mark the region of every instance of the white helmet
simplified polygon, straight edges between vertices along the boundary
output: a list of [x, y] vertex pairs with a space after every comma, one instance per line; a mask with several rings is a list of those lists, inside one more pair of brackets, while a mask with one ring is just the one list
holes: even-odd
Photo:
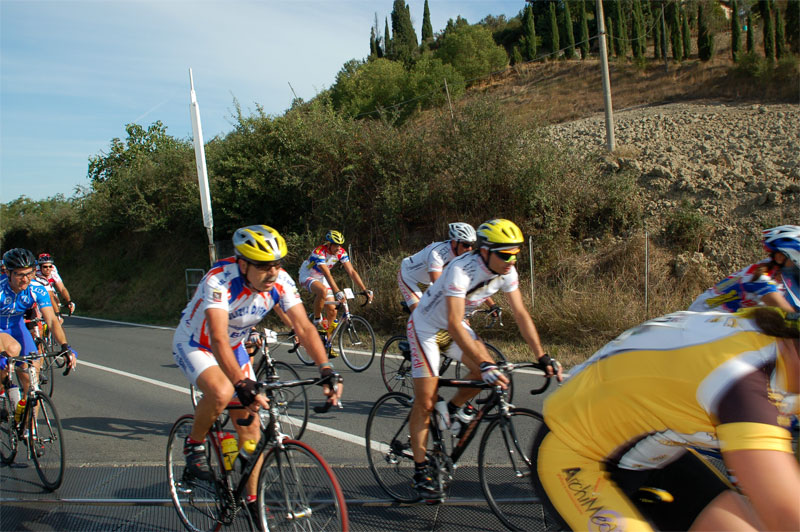
[[450, 239], [457, 242], [461, 242], [473, 244], [477, 241], [477, 236], [474, 228], [469, 224], [462, 222], [449, 223], [449, 235]]
[[800, 226], [792, 225], [784, 225], [762, 231], [762, 236], [764, 247], [771, 252], [779, 251], [793, 261], [796, 266], [800, 267]]

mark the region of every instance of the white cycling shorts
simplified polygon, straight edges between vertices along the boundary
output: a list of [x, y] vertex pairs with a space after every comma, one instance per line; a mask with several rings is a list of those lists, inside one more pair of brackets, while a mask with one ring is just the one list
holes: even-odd
[[403, 274], [402, 268], [398, 269], [397, 281], [400, 292], [405, 302], [409, 307], [418, 304], [423, 294], [423, 290], [427, 288], [428, 285], [423, 288], [420, 284], [410, 279], [404, 277]]
[[325, 286], [327, 290], [327, 295], [333, 295], [332, 290], [326, 278], [322, 275], [317, 276], [309, 274], [303, 275], [302, 271], [299, 280], [300, 285], [313, 294], [311, 287], [314, 282], [318, 282]]
[[[197, 385], [197, 379], [204, 371], [210, 367], [219, 365], [212, 352], [202, 347], [190, 342], [173, 342], [173, 356], [177, 364], [192, 385]], [[255, 374], [249, 357], [244, 348], [242, 342], [232, 349], [246, 378], [255, 380]]]
[[[415, 324], [413, 317], [409, 319], [407, 326], [407, 336], [411, 350], [412, 378], [438, 377], [442, 354], [460, 363], [463, 354], [461, 349], [446, 330], [439, 329], [421, 324]], [[478, 337], [466, 322], [462, 320], [461, 324], [474, 340]]]

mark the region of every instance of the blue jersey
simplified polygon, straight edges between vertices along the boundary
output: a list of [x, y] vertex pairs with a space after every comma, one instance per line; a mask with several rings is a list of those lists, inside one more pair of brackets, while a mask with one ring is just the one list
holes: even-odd
[[45, 287], [38, 283], [32, 283], [24, 290], [19, 293], [15, 293], [10, 286], [8, 277], [4, 275], [0, 277], [0, 329], [10, 329], [21, 321], [26, 310], [31, 309], [36, 303], [41, 308], [50, 307], [52, 306], [50, 298]]

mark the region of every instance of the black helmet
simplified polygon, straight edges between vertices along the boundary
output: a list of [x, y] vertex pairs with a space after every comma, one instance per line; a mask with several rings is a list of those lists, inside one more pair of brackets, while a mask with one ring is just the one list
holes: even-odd
[[4, 265], [8, 271], [24, 268], [33, 267], [36, 265], [35, 255], [30, 251], [23, 248], [14, 248], [4, 253], [3, 260]]

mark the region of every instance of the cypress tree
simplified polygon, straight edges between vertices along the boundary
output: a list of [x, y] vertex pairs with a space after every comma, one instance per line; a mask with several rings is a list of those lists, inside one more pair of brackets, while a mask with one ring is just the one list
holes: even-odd
[[532, 60], [536, 58], [537, 50], [534, 15], [532, 6], [528, 3], [523, 11], [522, 28], [522, 46], [521, 55], [526, 60]]
[[618, 55], [625, 59], [627, 55], [627, 41], [629, 37], [627, 29], [627, 25], [624, 14], [621, 0], [614, 0], [614, 15], [616, 27], [618, 50]]
[[[550, 17], [550, 44], [551, 52], [554, 54], [560, 50], [560, 39], [557, 18], [555, 3], [551, 1], [549, 5]], [[558, 57], [554, 55], [554, 59]]]
[[585, 6], [585, 2], [579, 2], [580, 8], [580, 43], [579, 47], [581, 59], [585, 59], [589, 54], [589, 38], [588, 21]]
[[564, 3], [564, 24], [567, 41], [566, 59], [571, 59], [575, 57], [575, 43], [572, 18], [569, 6], [569, 2], [565, 0]]
[[[636, 0], [636, 3], [638, 14], [640, 30], [639, 29], [640, 37], [639, 41], [640, 51], [640, 55], [642, 58], [646, 57], [647, 47], [647, 35], [649, 26], [648, 21], [651, 17], [648, 6], [648, 13], [646, 13], [641, 0]], [[649, 1], [645, 1], [649, 6]]]
[[710, 60], [713, 55], [714, 49], [714, 36], [709, 24], [710, 11], [704, 7], [704, 2], [701, 1], [698, 5], [698, 54], [701, 60], [706, 61]]
[[737, 62], [741, 46], [741, 30], [738, 12], [738, 6], [736, 0], [732, 0], [731, 7], [732, 11], [731, 22], [731, 48], [732, 58], [734, 62]]
[[389, 27], [388, 20], [389, 19], [385, 18], [384, 41], [384, 57], [392, 57], [393, 54], [392, 49], [392, 44]]
[[432, 26], [430, 18], [430, 12], [429, 7], [428, 0], [425, 0], [424, 7], [422, 29], [421, 35], [423, 43], [428, 42], [428, 43], [432, 42], [434, 38]]
[[761, 13], [763, 21], [763, 43], [765, 56], [768, 60], [772, 60], [775, 55], [775, 40], [771, 9], [770, 8], [770, 4], [768, 0], [760, 0]]
[[394, 0], [393, 10], [391, 14], [393, 39], [392, 54], [390, 57], [408, 64], [412, 62], [417, 51], [418, 45], [417, 37], [411, 21], [409, 9], [404, 0]]
[[661, 12], [660, 10], [656, 10], [655, 16], [653, 20], [654, 33], [654, 58], [659, 59], [663, 58], [662, 53], [662, 25], [660, 20]]
[[639, 17], [636, 5], [636, 1], [634, 0], [633, 9], [631, 13], [631, 36], [632, 54], [637, 59], [641, 58], [641, 48], [639, 43], [641, 39], [641, 27], [639, 23]]
[[791, 45], [791, 51], [795, 53], [800, 53], [800, 2], [796, 1], [789, 1], [787, 4], [785, 14], [786, 41]]
[[746, 40], [746, 44], [747, 52], [750, 53], [754, 52], [754, 31], [752, 23], [752, 17], [749, 11], [746, 20], [747, 27]]
[[688, 59], [691, 54], [691, 33], [689, 23], [689, 17], [687, 12], [681, 7], [682, 17], [682, 23], [681, 28], [683, 47], [683, 57]]
[[606, 26], [607, 48], [609, 55], [609, 57], [614, 50], [614, 45], [615, 41], [614, 34], [613, 21], [611, 17], [607, 17]]
[[370, 32], [370, 51], [369, 58], [370, 60], [374, 59], [378, 57], [376, 37], [375, 36], [375, 31], [374, 27], [371, 27]]
[[781, 14], [779, 6], [775, 3], [774, 7], [775, 27], [775, 56], [777, 60], [784, 56], [786, 52], [785, 41], [785, 35], [783, 18]]
[[522, 54], [520, 50], [520, 46], [518, 44], [513, 46], [511, 57], [511, 64], [514, 65], [520, 64], [525, 61]]
[[669, 29], [671, 36], [671, 45], [673, 58], [676, 62], [680, 62], [682, 59], [682, 44], [681, 31], [678, 6], [674, 3], [670, 5]]

